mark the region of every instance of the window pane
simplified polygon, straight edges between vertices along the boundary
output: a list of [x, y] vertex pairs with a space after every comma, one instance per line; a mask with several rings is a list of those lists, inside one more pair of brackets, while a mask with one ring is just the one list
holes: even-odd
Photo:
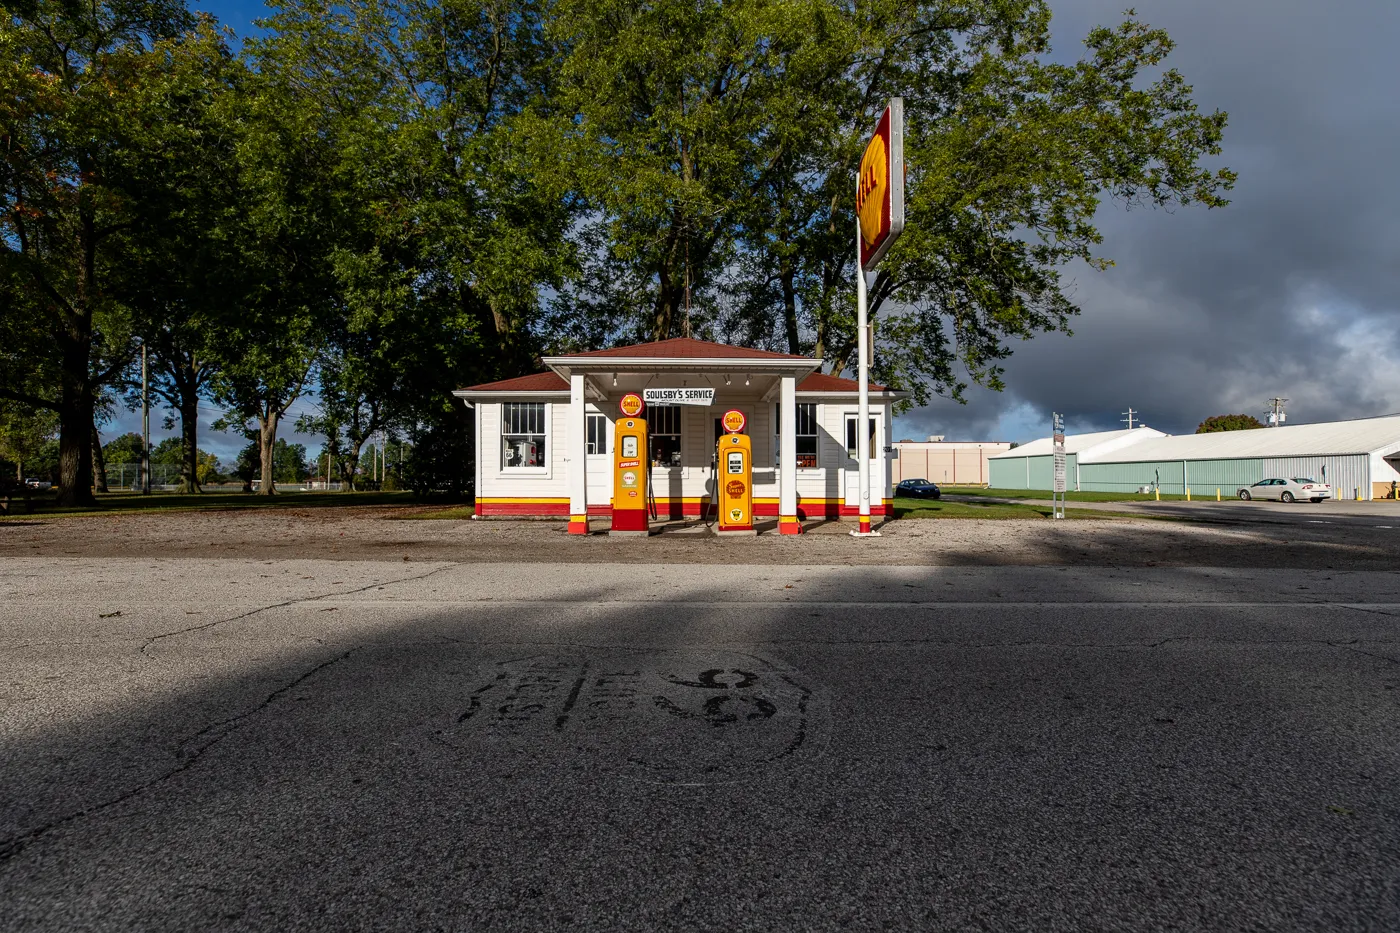
[[651, 461], [653, 465], [666, 467], [681, 466], [681, 428], [682, 410], [680, 406], [670, 405], [655, 405], [648, 410], [649, 441]]
[[681, 457], [679, 437], [675, 435], [654, 435], [649, 439], [651, 451], [652, 465], [669, 467], [681, 465]]
[[601, 414], [587, 414], [587, 455], [606, 454], [606, 417]]
[[[847, 457], [851, 459], [857, 459], [856, 430], [856, 418], [847, 418], [846, 423], [846, 443]], [[876, 420], [872, 417], [869, 422], [869, 452], [868, 457], [875, 458], [875, 452]]]
[[503, 468], [541, 467], [545, 466], [545, 439], [543, 435], [508, 435], [503, 438]]

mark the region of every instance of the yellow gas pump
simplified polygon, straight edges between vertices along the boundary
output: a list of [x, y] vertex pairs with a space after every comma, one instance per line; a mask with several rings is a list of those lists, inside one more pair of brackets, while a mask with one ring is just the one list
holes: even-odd
[[641, 415], [644, 406], [641, 397], [630, 392], [620, 401], [621, 418], [616, 422], [614, 442], [614, 471], [611, 535], [649, 535], [648, 511], [648, 484], [650, 469], [647, 447], [647, 422]]
[[753, 522], [752, 499], [752, 449], [750, 437], [742, 433], [747, 421], [741, 411], [731, 410], [724, 415], [722, 424], [727, 433], [719, 439], [717, 446], [717, 472], [715, 486], [719, 505], [717, 532], [722, 535], [756, 535]]

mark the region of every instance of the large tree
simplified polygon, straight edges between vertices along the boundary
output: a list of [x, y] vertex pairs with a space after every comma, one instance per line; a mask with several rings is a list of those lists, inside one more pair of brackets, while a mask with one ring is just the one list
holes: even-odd
[[151, 45], [186, 32], [194, 22], [180, 0], [130, 0], [76, 4], [47, 0], [8, 4], [0, 28], [0, 281], [3, 299], [24, 321], [0, 366], [0, 394], [58, 414], [62, 503], [75, 504], [91, 500], [93, 409], [101, 390], [117, 380], [132, 354], [130, 309], [117, 286], [131, 242], [133, 207], [142, 195], [131, 183], [126, 157], [138, 119], [141, 84], [162, 64]]
[[1197, 434], [1261, 428], [1266, 426], [1251, 414], [1224, 414], [1210, 417], [1201, 422], [1196, 430]]
[[[1131, 205], [1223, 204], [1234, 175], [1203, 163], [1218, 152], [1226, 116], [1199, 113], [1183, 77], [1164, 66], [1171, 38], [1133, 19], [1088, 34], [1084, 59], [1067, 65], [1051, 59], [1050, 9], [1044, 0], [879, 0], [854, 6], [822, 0], [806, 4], [604, 0], [561, 0], [556, 25], [567, 104], [578, 113], [565, 152], [583, 151], [577, 175], [596, 222], [581, 233], [596, 260], [581, 289], [561, 297], [559, 321], [564, 336], [589, 340], [669, 337], [685, 330], [684, 302], [708, 332], [824, 357], [832, 373], [847, 369], [854, 354], [854, 180], [864, 141], [890, 96], [905, 98], [908, 226], [871, 287], [877, 323], [877, 374], [925, 402], [934, 390], [960, 398], [967, 375], [996, 389], [1012, 342], [1066, 327], [1077, 309], [1062, 287], [1061, 270], [1073, 260], [1106, 267], [1094, 216], [1105, 200]], [[567, 329], [583, 310], [587, 324]]]

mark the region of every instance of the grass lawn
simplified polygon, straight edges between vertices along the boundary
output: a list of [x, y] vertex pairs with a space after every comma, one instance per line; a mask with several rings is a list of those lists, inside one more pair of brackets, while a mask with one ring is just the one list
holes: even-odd
[[[974, 487], [939, 486], [945, 495], [1019, 499], [1050, 499], [1053, 493], [1048, 490], [1003, 489]], [[1154, 501], [1154, 495], [1134, 492], [1112, 492], [1070, 491], [1065, 494], [1067, 501], [1106, 502], [1130, 501], [1137, 502]], [[1215, 499], [1215, 486], [1208, 489], [1192, 489], [1193, 499]], [[1185, 501], [1185, 495], [1162, 493], [1160, 497], [1162, 501]], [[1225, 498], [1234, 498], [1236, 489], [1221, 488], [1221, 495]]]
[[33, 511], [26, 514], [22, 502], [16, 502], [14, 512], [7, 519], [60, 515], [69, 516], [144, 513], [148, 512], [365, 506], [406, 505], [414, 501], [410, 492], [286, 492], [271, 496], [243, 493], [212, 492], [195, 495], [172, 493], [145, 494], [121, 492], [98, 495], [96, 507], [57, 507], [52, 493], [36, 494], [32, 500]]
[[[1050, 506], [988, 502], [957, 502], [896, 497], [893, 501], [895, 519], [1049, 519], [1053, 513]], [[1097, 510], [1067, 508], [1065, 512], [1066, 518], [1091, 518], [1095, 519], [1125, 517], [1139, 518], [1140, 516]]]

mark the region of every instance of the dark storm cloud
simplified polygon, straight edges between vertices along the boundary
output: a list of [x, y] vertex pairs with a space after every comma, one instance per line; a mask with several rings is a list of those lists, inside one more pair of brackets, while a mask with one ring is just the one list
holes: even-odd
[[[1019, 346], [1007, 366], [1006, 393], [973, 392], [968, 407], [939, 403], [901, 418], [899, 433], [1020, 439], [1041, 434], [1051, 408], [1069, 413], [1072, 431], [1114, 428], [1127, 405], [1143, 411], [1149, 424], [1174, 433], [1189, 432], [1208, 415], [1239, 411], [1258, 414], [1272, 394], [1289, 397], [1290, 423], [1400, 412], [1400, 380], [1394, 365], [1400, 343], [1400, 180], [1400, 68], [1393, 50], [1400, 33], [1400, 5], [1391, 0], [1319, 4], [1300, 0], [1153, 0], [1136, 4], [1140, 19], [1166, 28], [1178, 44], [1169, 62], [1185, 75], [1202, 110], [1223, 109], [1231, 115], [1222, 160], [1241, 174], [1230, 206], [1220, 210], [1130, 211], [1106, 204], [1100, 214], [1105, 253], [1118, 263], [1106, 274], [1080, 267], [1067, 272], [1083, 314], [1074, 322], [1075, 336], [1050, 335]], [[1092, 24], [1117, 22], [1123, 4], [1100, 0], [1055, 1], [1057, 54], [1070, 58]]]

